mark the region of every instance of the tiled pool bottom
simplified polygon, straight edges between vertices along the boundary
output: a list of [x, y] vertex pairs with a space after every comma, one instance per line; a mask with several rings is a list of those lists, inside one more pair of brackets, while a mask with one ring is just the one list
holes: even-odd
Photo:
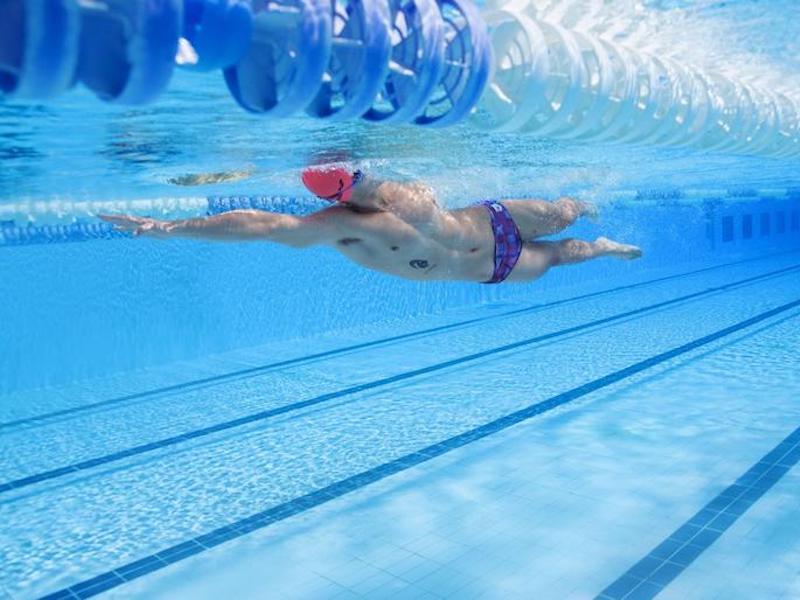
[[[652, 597], [644, 593], [621, 596], [608, 587], [644, 558], [759, 460], [791, 431], [796, 445], [800, 439], [792, 424], [800, 424], [796, 376], [770, 359], [752, 361], [752, 373], [726, 387], [712, 385], [716, 377], [739, 361], [742, 351], [757, 356], [788, 342], [800, 343], [797, 321], [788, 320], [755, 334], [744, 334], [705, 357], [693, 357], [596, 395], [580, 406], [521, 425], [269, 529], [264, 530], [132, 585], [126, 593], [155, 598], [197, 597], [374, 598], [592, 598], [605, 588], [609, 597]], [[800, 593], [800, 473], [793, 469], [734, 521], [717, 542], [699, 544], [698, 558], [688, 563], [664, 561], [685, 569], [671, 585], [659, 590], [665, 598], [797, 598]], [[775, 393], [775, 385], [795, 385], [795, 393]], [[771, 398], [769, 402], [753, 402], [754, 395]]]
[[[604, 592], [612, 597], [649, 597], [658, 588], [665, 597], [794, 597], [798, 593], [798, 485], [792, 434], [800, 423], [797, 316], [800, 311], [800, 256], [790, 254], [735, 264], [549, 306], [480, 307], [431, 322], [391, 328], [392, 340], [366, 333], [282, 351], [280, 365], [267, 367], [263, 355], [229, 357], [227, 364], [200, 365], [188, 380], [108, 382], [102, 387], [3, 401], [0, 447], [4, 457], [0, 489], [0, 521], [10, 524], [0, 540], [4, 566], [0, 583], [12, 597], [34, 597], [61, 589], [65, 598], [105, 592], [123, 597], [369, 597], [592, 597]], [[787, 450], [772, 462], [786, 474], [725, 491], [775, 447]], [[717, 512], [731, 514], [722, 533], [693, 519], [722, 495], [740, 503], [712, 504]], [[664, 555], [670, 539], [680, 544]]]

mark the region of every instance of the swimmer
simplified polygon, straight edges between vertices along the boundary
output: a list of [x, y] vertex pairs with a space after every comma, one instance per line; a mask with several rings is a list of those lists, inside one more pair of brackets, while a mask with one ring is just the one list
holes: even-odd
[[124, 215], [102, 215], [102, 219], [133, 235], [163, 239], [180, 238], [226, 241], [268, 241], [296, 248], [320, 245], [332, 247], [363, 267], [412, 280], [452, 280], [491, 283], [533, 281], [553, 267], [578, 263], [605, 256], [633, 260], [642, 254], [638, 247], [620, 243], [601, 237], [592, 242], [573, 239], [546, 241], [540, 239], [560, 232], [584, 216], [594, 216], [595, 210], [592, 205], [567, 197], [551, 202], [532, 199], [514, 199], [484, 202], [465, 208], [446, 210], [440, 207], [431, 188], [419, 183], [403, 183], [368, 178], [361, 172], [337, 168], [308, 168], [303, 174], [303, 183], [319, 197], [332, 202], [331, 206], [305, 217], [255, 210], [236, 210], [208, 217], [171, 221]]

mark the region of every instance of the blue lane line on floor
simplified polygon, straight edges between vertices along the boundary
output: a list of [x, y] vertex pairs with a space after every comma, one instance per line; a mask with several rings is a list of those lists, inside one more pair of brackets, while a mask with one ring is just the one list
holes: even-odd
[[665, 588], [707, 549], [800, 460], [800, 426], [772, 450], [649, 553], [604, 590], [597, 598], [601, 600], [636, 600], [653, 598]]
[[391, 376], [345, 388], [308, 399], [265, 410], [238, 418], [101, 456], [30, 475], [0, 484], [0, 494], [64, 476], [178, 444], [286, 414], [358, 393], [375, 389], [495, 355], [615, 322], [718, 292], [728, 290], [762, 280], [800, 270], [800, 264], [753, 277], [700, 291], [550, 333], [541, 335]]
[[156, 396], [219, 384], [239, 378], [247, 378], [273, 370], [304, 364], [323, 359], [378, 346], [416, 338], [460, 328], [495, 319], [501, 319], [539, 310], [544, 310], [572, 302], [576, 302], [613, 293], [634, 289], [724, 268], [731, 267], [794, 253], [798, 251], [789, 251], [766, 256], [723, 264], [678, 274], [627, 285], [542, 304], [535, 305], [489, 316], [467, 320], [400, 335], [362, 343], [304, 356], [181, 383], [55, 411], [38, 415], [0, 423], [0, 431], [19, 426], [39, 423], [52, 419], [69, 416], [95, 409], [120, 403], [144, 399]]
[[106, 572], [44, 597], [48, 599], [72, 597], [87, 598], [108, 590], [206, 550], [306, 511], [374, 483], [504, 430], [663, 363], [800, 306], [798, 299], [624, 368], [485, 424], [355, 475], [305, 495], [255, 514], [140, 559]]

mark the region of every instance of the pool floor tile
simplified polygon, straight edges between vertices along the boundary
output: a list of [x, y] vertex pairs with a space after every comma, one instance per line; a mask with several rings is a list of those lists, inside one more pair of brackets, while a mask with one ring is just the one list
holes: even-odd
[[[461, 598], [503, 590], [509, 597], [546, 598], [549, 591], [568, 597], [599, 593], [608, 584], [645, 557], [640, 574], [667, 578], [663, 557], [647, 554], [678, 529], [674, 542], [711, 544], [698, 562], [705, 560], [725, 541], [716, 530], [681, 525], [738, 476], [785, 432], [786, 423], [800, 418], [796, 395], [776, 389], [768, 402], [757, 403], [739, 393], [742, 382], [732, 377], [724, 394], [705, 383], [708, 373], [745, 350], [753, 362], [749, 369], [763, 379], [778, 362], [758, 365], [763, 335], [751, 335], [728, 347], [720, 343], [700, 361], [668, 362], [650, 374], [639, 374], [619, 385], [595, 391], [580, 402], [541, 416], [422, 464], [411, 459], [409, 469], [335, 499], [295, 517], [276, 522], [122, 587], [119, 592], [144, 597], [220, 597], [222, 590], [237, 590], [236, 597], [254, 597], [268, 578], [284, 596], [303, 589], [302, 582], [311, 572], [333, 581], [337, 595], [355, 597], [369, 588], [378, 596], [382, 589], [416, 598], [450, 593], [451, 575], [471, 579], [454, 596]], [[516, 353], [512, 365], [521, 373], [532, 373], [541, 366], [524, 353]], [[633, 585], [631, 597], [645, 597], [661, 587], [652, 581]], [[464, 373], [455, 372], [436, 382], [438, 386], [457, 385]], [[796, 323], [788, 322], [778, 338], [766, 336], [771, 343], [794, 334]], [[763, 526], [781, 522], [783, 512], [763, 515]], [[453, 406], [452, 416], [476, 407], [466, 402]], [[763, 506], [775, 493], [771, 489], [754, 506]], [[193, 551], [191, 546], [176, 545], [175, 555]], [[732, 500], [752, 487], [731, 490]], [[763, 390], [740, 374], [749, 389]], [[584, 348], [588, 338], [580, 338], [575, 347]], [[486, 374], [499, 376], [494, 363]], [[780, 564], [770, 574], [786, 572]], [[381, 539], [391, 547], [379, 550]], [[692, 403], [683, 401], [691, 391]]]

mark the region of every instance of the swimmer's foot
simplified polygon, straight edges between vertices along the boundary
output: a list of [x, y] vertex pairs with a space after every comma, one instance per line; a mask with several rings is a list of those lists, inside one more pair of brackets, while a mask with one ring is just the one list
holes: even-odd
[[581, 217], [586, 217], [591, 220], [596, 221], [599, 215], [597, 207], [593, 203], [582, 201], [569, 197], [562, 197], [557, 200], [556, 204], [561, 206], [565, 218], [571, 223]]
[[640, 248], [636, 246], [619, 243], [604, 237], [600, 237], [595, 240], [595, 245], [606, 255], [626, 260], [631, 260], [639, 258], [642, 256], [642, 252]]

